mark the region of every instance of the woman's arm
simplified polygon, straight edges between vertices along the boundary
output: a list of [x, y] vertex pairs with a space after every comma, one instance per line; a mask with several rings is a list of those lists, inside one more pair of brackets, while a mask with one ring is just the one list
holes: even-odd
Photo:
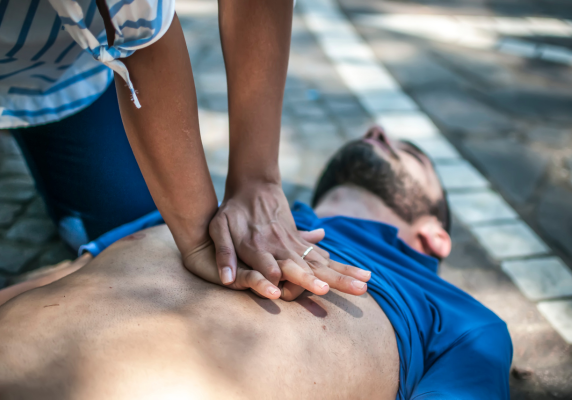
[[293, 0], [219, 0], [219, 25], [228, 83], [230, 136], [230, 150], [228, 182], [227, 187], [232, 191], [242, 184], [255, 181], [263, 183], [279, 184], [281, 182], [278, 162], [282, 105], [289, 57], [293, 7]]
[[[315, 247], [303, 260], [302, 255], [312, 244], [298, 233], [285, 196], [282, 189], [278, 161], [282, 104], [288, 64], [293, 10], [293, 0], [219, 0], [219, 25], [228, 83], [230, 134], [230, 156], [225, 198], [210, 226], [210, 233], [217, 249], [217, 264], [222, 281], [227, 284], [233, 281], [237, 262], [235, 254], [248, 265], [261, 273], [276, 286], [284, 276], [284, 269], [278, 260], [293, 260], [300, 270], [313, 274], [334, 288], [358, 295], [366, 291], [365, 284], [352, 284], [355, 278], [365, 281], [370, 277], [363, 271], [331, 261], [327, 253]], [[283, 289], [283, 298], [292, 299], [302, 293], [303, 289], [287, 282]]]
[[160, 40], [148, 47], [139, 50], [123, 61], [128, 69], [142, 107], [138, 110], [131, 100], [131, 95], [123, 79], [116, 74], [115, 79], [122, 119], [130, 144], [154, 201], [171, 231], [180, 250], [183, 255], [204, 244], [210, 240], [207, 233], [210, 220], [217, 210], [217, 200], [208, 169], [200, 136], [196, 95], [190, 60], [179, 21], [176, 14], [170, 28]]

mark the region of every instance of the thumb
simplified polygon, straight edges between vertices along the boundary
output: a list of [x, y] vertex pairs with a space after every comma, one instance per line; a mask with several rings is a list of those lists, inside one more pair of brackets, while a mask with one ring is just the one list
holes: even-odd
[[234, 282], [236, 277], [237, 261], [235, 250], [229, 229], [227, 218], [222, 218], [217, 215], [211, 222], [209, 226], [209, 233], [215, 245], [216, 253], [216, 263], [218, 268], [220, 279], [224, 285], [228, 285]]
[[298, 231], [300, 235], [300, 237], [310, 243], [316, 244], [317, 243], [324, 239], [325, 235], [325, 230], [321, 228], [310, 231]]

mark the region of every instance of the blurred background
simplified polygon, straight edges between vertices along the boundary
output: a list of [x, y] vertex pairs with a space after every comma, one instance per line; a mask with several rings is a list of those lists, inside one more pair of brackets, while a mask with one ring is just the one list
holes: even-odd
[[[572, 126], [572, 4], [566, 0], [460, 0], [396, 1], [362, 0], [299, 0], [295, 8], [290, 61], [283, 108], [280, 162], [285, 191], [290, 201], [310, 202], [313, 185], [326, 161], [343, 143], [363, 135], [370, 124], [384, 125], [390, 136], [412, 139], [433, 157], [450, 197], [453, 214], [453, 254], [440, 266], [440, 275], [484, 303], [508, 323], [515, 348], [510, 388], [514, 399], [572, 399]], [[0, 288], [15, 283], [39, 268], [76, 257], [58, 238], [57, 229], [49, 219], [10, 131], [0, 131]], [[223, 196], [228, 154], [228, 131], [226, 78], [218, 31], [216, 0], [178, 0], [177, 11], [184, 29], [197, 87], [203, 143], [219, 200]]]

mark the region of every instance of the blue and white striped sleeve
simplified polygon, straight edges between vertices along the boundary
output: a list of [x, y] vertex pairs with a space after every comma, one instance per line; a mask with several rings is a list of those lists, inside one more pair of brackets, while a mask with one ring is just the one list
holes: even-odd
[[175, 0], [105, 0], [115, 32], [115, 36], [113, 46], [109, 47], [105, 41], [103, 45], [85, 25], [82, 7], [74, 0], [49, 0], [51, 4], [59, 15], [63, 25], [77, 43], [97, 60], [101, 62], [119, 74], [126, 82], [131, 92], [133, 101], [137, 108], [141, 107], [134, 88], [131, 82], [127, 68], [119, 59], [130, 56], [137, 50], [148, 46], [160, 39], [169, 28], [175, 13]]

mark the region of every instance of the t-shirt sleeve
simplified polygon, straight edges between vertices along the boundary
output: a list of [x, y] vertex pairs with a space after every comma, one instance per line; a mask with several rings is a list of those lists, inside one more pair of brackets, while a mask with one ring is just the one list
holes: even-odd
[[506, 400], [510, 399], [509, 388], [509, 372], [512, 359], [512, 343], [505, 324], [495, 324], [468, 332], [460, 338], [426, 370], [422, 380], [415, 389], [411, 399], [419, 400], [432, 399], [475, 399]]
[[108, 40], [100, 41], [89, 29], [85, 22], [84, 11], [76, 0], [49, 0], [61, 19], [63, 27], [82, 48], [87, 51], [97, 60], [108, 66], [122, 77], [131, 91], [135, 105], [140, 106], [126, 67], [120, 60], [131, 55], [137, 50], [151, 45], [161, 38], [169, 28], [175, 14], [175, 0], [105, 0], [111, 21], [115, 31], [113, 45], [109, 47]]

